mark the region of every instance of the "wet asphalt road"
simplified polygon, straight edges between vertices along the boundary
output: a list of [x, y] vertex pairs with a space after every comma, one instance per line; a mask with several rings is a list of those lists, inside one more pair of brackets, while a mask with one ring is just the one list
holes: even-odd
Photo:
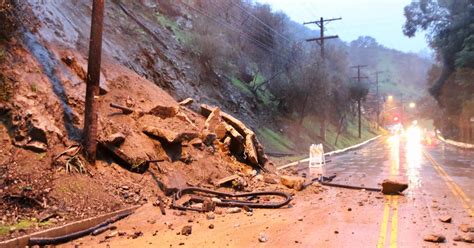
[[[409, 188], [400, 196], [385, 196], [380, 193], [320, 186], [314, 185], [296, 194], [291, 206], [279, 209], [255, 209], [252, 216], [243, 213], [233, 214], [216, 214], [215, 219], [207, 219], [205, 214], [187, 212], [183, 217], [174, 210], [167, 210], [168, 214], [163, 217], [155, 206], [148, 204], [138, 209], [135, 214], [115, 224], [119, 230], [129, 234], [140, 230], [144, 235], [134, 240], [126, 235], [122, 237], [106, 238], [107, 233], [93, 237], [86, 237], [62, 246], [69, 247], [79, 244], [84, 247], [336, 247], [394, 247], [473, 247], [474, 245], [452, 240], [459, 235], [466, 235], [458, 229], [461, 224], [474, 225], [472, 200], [474, 196], [474, 151], [462, 150], [439, 143], [433, 146], [425, 146], [418, 135], [409, 133], [405, 136], [390, 136], [382, 137], [358, 150], [331, 157], [331, 161], [326, 166], [326, 175], [337, 174], [334, 182], [360, 186], [377, 187], [386, 178], [403, 180], [409, 182]], [[440, 234], [446, 237], [446, 242], [439, 244], [426, 242], [422, 238], [428, 234]], [[192, 225], [192, 235], [188, 236], [179, 235], [179, 230], [186, 225]], [[448, 216], [452, 218], [452, 223], [443, 223], [438, 218]], [[269, 239], [264, 243], [259, 242], [258, 237], [263, 232]], [[310, 178], [312, 171], [299, 170]], [[274, 185], [275, 189], [289, 190], [283, 186]]]
[[[453, 236], [464, 235], [459, 230], [458, 225], [464, 223], [474, 225], [474, 207], [472, 199], [474, 199], [474, 151], [457, 148], [440, 141], [430, 145], [423, 144], [421, 134], [414, 132], [408, 132], [404, 135], [396, 135], [383, 137], [360, 149], [341, 155], [332, 157], [325, 169], [326, 175], [337, 174], [334, 182], [361, 186], [380, 187], [379, 183], [386, 179], [395, 179], [408, 182], [409, 188], [404, 192], [406, 196], [399, 196], [385, 197], [384, 212], [381, 216], [380, 231], [376, 247], [430, 247], [434, 245], [421, 241], [422, 237], [429, 233], [437, 233], [445, 235], [448, 241], [439, 247], [469, 246], [465, 243], [453, 242]], [[454, 219], [451, 224], [442, 223], [438, 218], [442, 216], [450, 216]]]

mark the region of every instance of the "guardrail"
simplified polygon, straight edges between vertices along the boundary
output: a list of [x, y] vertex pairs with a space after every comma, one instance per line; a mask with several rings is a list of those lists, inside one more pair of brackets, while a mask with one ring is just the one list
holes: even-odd
[[[370, 139], [355, 145], [346, 148], [333, 151], [323, 154], [326, 156], [330, 156], [341, 153], [346, 152], [350, 150], [356, 149], [371, 142], [372, 141], [377, 139], [383, 135], [379, 135]], [[277, 170], [279, 170], [287, 168], [298, 164], [304, 162], [308, 162], [310, 158], [306, 158], [301, 160], [277, 167]]]
[[459, 148], [466, 149], [474, 149], [474, 144], [470, 144], [461, 142], [455, 141], [448, 139], [446, 139], [440, 135], [437, 135], [438, 139], [445, 143]]

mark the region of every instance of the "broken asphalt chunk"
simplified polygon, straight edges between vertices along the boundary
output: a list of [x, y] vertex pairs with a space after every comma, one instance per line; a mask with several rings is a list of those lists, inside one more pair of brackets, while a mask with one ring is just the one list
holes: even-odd
[[387, 179], [382, 182], [382, 193], [386, 195], [395, 195], [399, 194], [409, 187], [407, 183], [406, 183], [388, 179]]

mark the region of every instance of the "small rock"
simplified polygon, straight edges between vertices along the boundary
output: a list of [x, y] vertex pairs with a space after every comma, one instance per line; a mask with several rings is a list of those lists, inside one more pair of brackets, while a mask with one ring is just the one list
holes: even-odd
[[335, 230], [334, 232], [335, 234], [339, 234], [339, 231]]
[[114, 146], [119, 146], [124, 142], [126, 137], [125, 136], [123, 133], [119, 132], [117, 132], [107, 137], [106, 142], [107, 143]]
[[464, 242], [469, 243], [474, 243], [474, 234], [472, 233], [468, 233], [470, 234], [463, 235], [462, 239], [463, 239]]
[[446, 239], [443, 235], [435, 234], [429, 234], [424, 237], [424, 241], [436, 243], [441, 243], [445, 241]]
[[216, 202], [215, 202], [211, 200], [207, 199], [205, 200], [204, 201], [202, 206], [202, 210], [205, 212], [210, 212], [214, 211], [216, 206]]
[[186, 106], [191, 104], [195, 101], [191, 98], [187, 98], [179, 102], [179, 105], [184, 106]]
[[239, 213], [241, 212], [241, 208], [235, 207], [234, 208], [230, 208], [226, 210], [226, 213], [231, 214], [235, 213]]
[[143, 236], [143, 232], [139, 231], [135, 231], [132, 236], [132, 239], [135, 239], [141, 236]]
[[47, 151], [47, 145], [44, 143], [37, 141], [31, 141], [23, 146], [24, 149], [30, 150], [37, 153], [43, 153]]
[[117, 231], [113, 231], [111, 232], [104, 237], [107, 239], [109, 239], [117, 236], [118, 234], [118, 232]]
[[122, 190], [129, 190], [129, 187], [125, 185], [123, 185], [122, 188]]
[[281, 176], [280, 178], [281, 184], [285, 185], [286, 187], [296, 189], [294, 190], [301, 191], [304, 187], [304, 178], [295, 176]]
[[277, 176], [271, 175], [265, 175], [263, 178], [263, 180], [265, 183], [272, 184], [278, 184]]
[[208, 213], [206, 216], [207, 220], [210, 220], [215, 219], [215, 214], [212, 212]]
[[182, 211], [176, 211], [178, 212], [173, 212], [173, 215], [180, 216], [185, 216], [186, 214], [186, 212]]
[[259, 242], [264, 243], [268, 241], [268, 238], [266, 234], [262, 232], [258, 234], [260, 235], [259, 236], [258, 238]]
[[352, 211], [352, 208], [348, 208], [347, 211]]
[[474, 226], [471, 226], [467, 224], [461, 224], [459, 227], [461, 231], [466, 233], [469, 232], [474, 232]]
[[186, 226], [184, 226], [181, 231], [181, 234], [187, 236], [189, 236], [192, 232], [192, 226], [188, 225]]
[[125, 236], [127, 233], [124, 231], [119, 231], [118, 234], [118, 236]]
[[253, 216], [253, 212], [246, 212], [246, 215], [250, 217], [251, 216]]
[[209, 227], [209, 229], [214, 229], [214, 224], [211, 224], [207, 227]]
[[242, 207], [244, 210], [244, 211], [249, 212], [254, 212], [252, 211], [254, 210], [249, 207], [245, 205]]
[[303, 217], [299, 217], [301, 218], [298, 218], [298, 221], [303, 221]]
[[459, 241], [457, 242], [462, 241], [463, 241], [463, 237], [462, 237], [458, 235], [459, 236], [456, 236], [452, 239], [455, 241]]
[[446, 223], [451, 223], [452, 219], [451, 216], [443, 216], [439, 218], [440, 221]]

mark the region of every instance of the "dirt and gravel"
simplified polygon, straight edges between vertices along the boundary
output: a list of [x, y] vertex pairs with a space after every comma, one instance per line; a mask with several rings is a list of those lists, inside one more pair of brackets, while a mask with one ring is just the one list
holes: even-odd
[[[120, 133], [120, 141], [116, 146], [126, 157], [126, 161], [122, 161], [105, 149], [100, 149], [99, 162], [94, 166], [88, 165], [75, 149], [83, 123], [85, 85], [77, 68], [84, 68], [86, 63], [83, 56], [71, 50], [51, 45], [47, 47], [32, 36], [25, 41], [15, 40], [9, 44], [5, 61], [1, 65], [1, 78], [8, 78], [13, 89], [9, 98], [2, 101], [2, 112], [0, 166], [1, 173], [0, 208], [2, 232], [1, 239], [15, 237], [41, 229], [119, 209], [129, 205], [144, 204], [159, 196], [163, 196], [165, 189], [158, 187], [161, 181], [169, 188], [188, 186], [212, 185], [217, 180], [233, 174], [239, 174], [243, 179], [248, 177], [265, 164], [251, 166], [241, 155], [235, 157], [221, 140], [212, 139], [207, 145], [200, 138], [206, 118], [186, 107], [180, 106], [172, 97], [157, 86], [129, 69], [115, 63], [104, 57], [102, 72], [107, 89], [100, 97], [99, 120], [99, 139], [106, 143], [109, 138]], [[170, 140], [147, 133], [145, 129], [149, 126], [177, 134], [188, 133], [197, 135], [185, 135], [180, 140]], [[113, 102], [135, 110], [128, 115], [109, 106]], [[166, 117], [156, 107], [163, 109], [176, 109], [180, 112]], [[17, 223], [27, 220], [29, 225], [18, 227]], [[72, 67], [66, 61], [74, 60], [76, 65]], [[150, 160], [164, 160], [158, 163], [149, 163]], [[138, 171], [133, 167], [144, 167]]]

